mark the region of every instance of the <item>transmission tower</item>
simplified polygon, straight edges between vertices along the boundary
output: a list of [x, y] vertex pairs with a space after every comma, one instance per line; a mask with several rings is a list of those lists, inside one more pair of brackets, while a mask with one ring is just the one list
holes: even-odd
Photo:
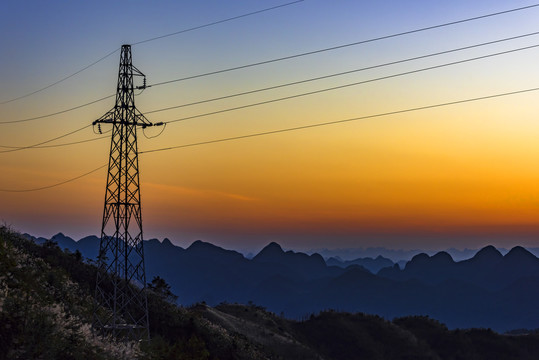
[[104, 335], [111, 335], [118, 341], [149, 339], [149, 329], [144, 258], [137, 139], [137, 127], [145, 128], [153, 125], [135, 107], [134, 76], [144, 77], [144, 85], [136, 88], [144, 90], [146, 83], [145, 75], [132, 65], [131, 45], [122, 45], [121, 50], [115, 107], [93, 123], [101, 130], [101, 124], [112, 124], [110, 151], [98, 262], [98, 271], [96, 283], [93, 329]]

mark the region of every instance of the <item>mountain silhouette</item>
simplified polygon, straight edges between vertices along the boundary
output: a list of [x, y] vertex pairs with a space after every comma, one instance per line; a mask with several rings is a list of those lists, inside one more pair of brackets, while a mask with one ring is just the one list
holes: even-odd
[[[187, 305], [204, 301], [210, 305], [216, 305], [222, 302], [235, 303], [255, 302], [273, 312], [293, 318], [303, 318], [308, 315], [326, 309], [377, 314], [388, 319], [411, 315], [428, 315], [445, 323], [451, 328], [483, 327], [503, 331], [519, 328], [539, 328], [539, 308], [535, 303], [539, 293], [539, 259], [522, 247], [515, 247], [504, 256], [492, 245], [479, 250], [472, 258], [455, 262], [448, 252], [439, 252], [431, 256], [423, 253], [415, 255], [402, 270], [397, 263], [384, 268], [374, 274], [361, 265], [351, 264], [345, 267], [327, 264], [319, 254], [308, 255], [300, 252], [286, 251], [277, 243], [270, 243], [250, 260], [241, 254], [203, 241], [195, 241], [186, 249], [173, 245], [170, 240], [152, 239], [144, 242], [147, 277], [149, 282], [155, 275], [164, 278], [178, 297], [179, 304]], [[99, 238], [92, 236], [76, 241], [60, 233], [51, 238], [61, 247], [80, 251], [86, 257], [94, 259], [99, 245]], [[45, 239], [33, 238], [34, 241], [43, 243]]]
[[337, 257], [332, 257], [326, 260], [326, 264], [329, 266], [337, 266], [341, 267], [346, 268], [351, 265], [358, 265], [364, 267], [372, 273], [376, 273], [383, 268], [393, 266], [394, 262], [389, 259], [379, 255], [375, 258], [370, 257], [360, 258], [344, 261]]
[[487, 264], [489, 263], [494, 264], [503, 259], [503, 256], [494, 246], [490, 245], [483, 248], [476, 253], [471, 259], [472, 261], [476, 263]]
[[281, 246], [274, 242], [272, 242], [262, 249], [258, 254], [254, 256], [252, 260], [262, 262], [278, 262], [281, 260], [285, 253]]
[[292, 279], [298, 279], [307, 280], [322, 277], [333, 271], [328, 268], [323, 258], [318, 254], [307, 255], [307, 254], [290, 251], [285, 252], [278, 243], [272, 242], [261, 250], [251, 261], [260, 270], [270, 273], [276, 270], [280, 274], [288, 277]]
[[488, 290], [500, 290], [523, 277], [539, 276], [539, 260], [531, 253], [522, 247], [518, 246], [512, 249], [504, 256], [492, 246], [487, 246], [479, 251], [470, 259], [458, 262], [454, 262], [448, 253], [440, 252], [431, 257], [425, 254], [415, 255], [403, 270], [395, 268], [385, 268], [378, 272], [378, 276], [401, 281], [415, 279], [433, 285], [449, 280], [457, 280], [470, 283]]

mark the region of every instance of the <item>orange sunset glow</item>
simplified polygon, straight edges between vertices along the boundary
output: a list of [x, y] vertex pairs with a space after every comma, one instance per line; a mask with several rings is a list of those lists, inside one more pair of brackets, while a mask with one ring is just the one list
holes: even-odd
[[[145, 238], [168, 238], [183, 247], [198, 239], [240, 249], [258, 249], [272, 240], [291, 248], [386, 246], [396, 248], [478, 247], [490, 243], [501, 246], [539, 246], [539, 91], [534, 91], [413, 111], [411, 109], [539, 88], [538, 47], [428, 70], [424, 69], [538, 44], [539, 35], [260, 92], [187, 106], [180, 105], [377, 65], [535, 32], [539, 9], [532, 9], [215, 75], [148, 88], [136, 96], [137, 107], [152, 122], [188, 119], [169, 123], [165, 129], [139, 130], [141, 192]], [[394, 4], [390, 11], [381, 5], [350, 1], [334, 4], [307, 1], [289, 8], [251, 18], [133, 46], [133, 64], [146, 74], [151, 84], [431, 26], [504, 10], [508, 3], [500, 1], [473, 3], [462, 1], [426, 5]], [[134, 43], [181, 27], [187, 28], [238, 13], [238, 8], [256, 9], [255, 3], [241, 1], [229, 7], [213, 1], [213, 12], [201, 11], [201, 4], [173, 5], [156, 13], [144, 4], [131, 14], [130, 27], [122, 28], [106, 14], [98, 30], [91, 19], [99, 14], [87, 4], [68, 5], [72, 18], [56, 18], [52, 9], [33, 8], [15, 21], [2, 14], [2, 32], [22, 33], [21, 41], [3, 40], [0, 100], [9, 100], [43, 87], [91, 63], [124, 43]], [[46, 237], [60, 231], [77, 238], [100, 232], [107, 169], [103, 168], [76, 180], [50, 189], [22, 192], [0, 191], [1, 219], [20, 231]], [[74, 178], [108, 163], [109, 138], [67, 146], [29, 149], [0, 153], [0, 190], [31, 190]], [[42, 92], [1, 105], [0, 123], [51, 114], [114, 94], [118, 68], [118, 52], [75, 76]], [[26, 122], [1, 124], [0, 150], [35, 144], [87, 126], [113, 106], [114, 97], [78, 109]], [[362, 117], [368, 118], [328, 125], [155, 152], [146, 151]], [[101, 137], [92, 126], [47, 145], [84, 141]], [[40, 11], [48, 11], [60, 23], [50, 24], [45, 34]], [[278, 101], [273, 100], [346, 85], [346, 87]], [[204, 115], [260, 102], [264, 104]], [[526, 6], [531, 2], [518, 0], [510, 6]], [[406, 110], [392, 115], [367, 117]], [[395, 75], [422, 69], [415, 74]], [[10, 8], [23, 6], [12, 2]]]

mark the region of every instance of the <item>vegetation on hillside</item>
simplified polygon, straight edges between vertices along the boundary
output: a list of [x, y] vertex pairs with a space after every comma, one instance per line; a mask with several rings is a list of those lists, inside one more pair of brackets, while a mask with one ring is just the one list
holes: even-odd
[[51, 241], [39, 246], [4, 227], [0, 227], [0, 359], [116, 359], [120, 358], [220, 360], [235, 359], [488, 359], [496, 358], [513, 359], [539, 359], [539, 333], [514, 336], [501, 335], [487, 329], [448, 330], [446, 326], [430, 318], [418, 316], [400, 318], [389, 321], [374, 315], [342, 313], [333, 311], [307, 316], [304, 321], [295, 321], [283, 318], [251, 303], [246, 305], [224, 303], [212, 308], [203, 303], [188, 307], [175, 306], [176, 297], [162, 278], [156, 277], [149, 283], [148, 290], [151, 341], [126, 346], [113, 341], [92, 336], [90, 326], [92, 315], [92, 299], [95, 283], [96, 268], [93, 261], [85, 259], [80, 254], [62, 250]]
[[[116, 359], [126, 355], [135, 355], [136, 348], [119, 346], [112, 341], [92, 336], [90, 322], [92, 312], [91, 282], [94, 277], [91, 266], [84, 266], [80, 254], [63, 253], [53, 242], [47, 242], [42, 246], [38, 246], [22, 238], [2, 226], [0, 235], [0, 359]], [[76, 281], [86, 277], [86, 281]]]

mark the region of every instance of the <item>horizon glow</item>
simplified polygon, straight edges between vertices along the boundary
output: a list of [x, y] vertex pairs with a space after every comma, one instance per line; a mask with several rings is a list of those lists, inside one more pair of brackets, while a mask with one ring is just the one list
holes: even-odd
[[[487, 245], [539, 247], [539, 123], [538, 92], [248, 139], [140, 155], [141, 187], [145, 238], [168, 238], [182, 247], [199, 239], [228, 248], [257, 249], [272, 241], [294, 249], [381, 246], [406, 249], [476, 248]], [[187, 76], [534, 4], [530, 1], [414, 2], [383, 1], [368, 5], [349, 0], [331, 4], [324, 1], [310, 0], [274, 11], [133, 47], [133, 64], [148, 76], [148, 84]], [[251, 2], [244, 0], [225, 5], [218, 1], [202, 1], [187, 5], [165, 0], [160, 6], [140, 2], [123, 10], [127, 2], [111, 3], [5, 2], [0, 24], [3, 33], [0, 75], [5, 81], [0, 91], [0, 101], [21, 95], [76, 71], [124, 43], [134, 42], [282, 3], [275, 1]], [[538, 49], [530, 50], [223, 114], [170, 124], [160, 138], [148, 140], [139, 132], [139, 149], [145, 150], [356, 117], [536, 87]], [[539, 7], [528, 10], [254, 68], [146, 89], [135, 101], [141, 112], [368, 66], [535, 31]], [[0, 219], [21, 231], [44, 237], [61, 231], [75, 238], [100, 233], [106, 169], [79, 180], [44, 192], [0, 193]], [[102, 140], [74, 146], [0, 154], [0, 188], [22, 189], [43, 186], [76, 176], [108, 162], [109, 141]], [[165, 121], [407, 71], [539, 43], [539, 36], [492, 46], [216, 102], [146, 115], [151, 122]], [[119, 55], [115, 54], [86, 71], [44, 92], [0, 107], [0, 122], [54, 112], [114, 93]], [[0, 145], [28, 145], [88, 125], [112, 107], [113, 99], [62, 115], [15, 125], [1, 125]], [[82, 140], [96, 136], [88, 128], [64, 141]]]

